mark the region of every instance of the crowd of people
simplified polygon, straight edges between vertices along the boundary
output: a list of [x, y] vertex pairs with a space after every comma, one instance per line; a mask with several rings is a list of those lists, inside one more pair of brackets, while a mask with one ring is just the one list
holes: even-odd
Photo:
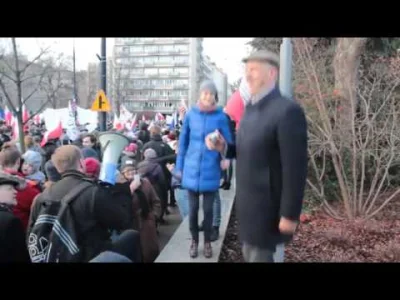
[[[301, 210], [307, 171], [307, 126], [303, 110], [296, 102], [281, 96], [278, 86], [279, 57], [267, 51], [259, 51], [245, 59], [245, 75], [238, 90], [223, 108], [218, 105], [218, 93], [215, 84], [208, 80], [201, 84], [197, 103], [190, 108], [177, 126], [170, 129], [167, 125], [142, 122], [136, 129], [118, 131], [129, 139], [129, 144], [121, 153], [114, 184], [106, 184], [99, 179], [103, 163], [103, 150], [98, 141], [98, 132], [89, 133], [82, 130], [82, 135], [73, 141], [65, 134], [42, 145], [44, 126], [31, 125], [27, 130], [25, 138], [25, 153], [21, 153], [21, 146], [11, 140], [11, 129], [2, 122], [0, 128], [0, 262], [154, 262], [160, 251], [158, 229], [167, 223], [164, 217], [170, 213], [169, 208], [177, 205], [182, 218], [188, 217], [191, 240], [189, 254], [193, 259], [197, 257], [201, 230], [204, 234], [204, 256], [210, 259], [213, 255], [211, 243], [218, 239], [221, 219], [221, 200], [219, 189], [230, 189], [232, 176], [232, 160], [236, 158], [236, 207], [239, 220], [239, 232], [246, 262], [273, 262], [276, 248], [291, 239], [296, 229]], [[204, 219], [199, 223], [200, 196], [203, 200]]]
[[[188, 129], [182, 126], [182, 122], [172, 129], [165, 124], [141, 122], [137, 129], [111, 130], [124, 135], [129, 139], [129, 144], [120, 155], [118, 172], [115, 186], [104, 185], [99, 179], [103, 156], [101, 145], [98, 141], [99, 132], [88, 132], [82, 129], [80, 138], [71, 141], [66, 133], [41, 145], [45, 128], [40, 125], [31, 124], [25, 131], [25, 152], [21, 153], [19, 144], [10, 138], [12, 132], [3, 121], [0, 125], [1, 141], [0, 166], [0, 237], [2, 241], [0, 249], [0, 262], [21, 262], [74, 261], [83, 262], [112, 261], [153, 262], [160, 253], [159, 236], [159, 228], [167, 223], [165, 216], [171, 213], [171, 207], [178, 206], [182, 219], [192, 214], [190, 212], [198, 209], [198, 205], [192, 206], [189, 199], [197, 196], [188, 190], [196, 190], [198, 186], [186, 185], [186, 181], [198, 181], [203, 192], [203, 182], [209, 182], [207, 171], [211, 176], [213, 193], [204, 198], [206, 210], [214, 209], [219, 216], [207, 213], [202, 224], [194, 224], [191, 216], [190, 229], [197, 243], [199, 230], [204, 230], [206, 244], [205, 257], [212, 257], [210, 242], [219, 239], [220, 205], [219, 188], [229, 188], [231, 176], [225, 174], [225, 181], [219, 169], [212, 165], [193, 166], [205, 173], [196, 175], [197, 171], [193, 169], [194, 173], [181, 174], [182, 162], [176, 162], [179, 151], [183, 154], [188, 151], [197, 155], [206, 150], [192, 143], [195, 148], [178, 147], [180, 140], [183, 136], [183, 145], [188, 145]], [[58, 235], [55, 218], [60, 222], [61, 203], [70, 202], [70, 212], [60, 226], [70, 244], [76, 244], [80, 255], [64, 255], [62, 251], [53, 248], [62, 248], [63, 239], [60, 234], [57, 239], [53, 236]], [[218, 121], [228, 133], [228, 117], [219, 108], [217, 120], [210, 123], [213, 127]], [[201, 95], [210, 95], [216, 93], [216, 89], [212, 82], [206, 82], [202, 87]], [[188, 157], [188, 164], [199, 161], [219, 160], [215, 157], [194, 158]], [[204, 100], [201, 96], [199, 102], [208, 105], [208, 97]], [[56, 208], [52, 208], [54, 202], [60, 203]], [[48, 211], [57, 210], [52, 216]], [[192, 257], [198, 256], [191, 250]]]

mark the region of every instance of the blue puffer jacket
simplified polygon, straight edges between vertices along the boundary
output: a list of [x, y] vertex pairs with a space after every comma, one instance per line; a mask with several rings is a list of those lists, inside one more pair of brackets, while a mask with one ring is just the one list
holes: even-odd
[[196, 106], [191, 109], [186, 115], [184, 120], [179, 139], [179, 150], [176, 165], [176, 172], [182, 172], [182, 188], [197, 192], [211, 192], [218, 191], [220, 183], [221, 173], [220, 163], [221, 159], [221, 155], [216, 151], [212, 151], [208, 150], [205, 144], [205, 137], [209, 134], [218, 129], [228, 143], [232, 143], [232, 139], [228, 122], [228, 120], [220, 107], [211, 112], [203, 112]]

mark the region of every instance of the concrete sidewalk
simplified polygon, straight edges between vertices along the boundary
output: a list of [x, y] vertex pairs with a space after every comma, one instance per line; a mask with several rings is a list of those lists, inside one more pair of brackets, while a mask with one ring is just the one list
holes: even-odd
[[[203, 254], [203, 238], [202, 233], [200, 233], [199, 256], [193, 260], [189, 255], [189, 250], [191, 242], [191, 237], [189, 227], [188, 217], [185, 218], [156, 260], [155, 262], [179, 262], [202, 263], [218, 262], [228, 224], [235, 194], [235, 179], [233, 176], [232, 181], [231, 189], [227, 191], [223, 190], [220, 190], [221, 202], [221, 214], [220, 237], [218, 240], [212, 243], [213, 255], [211, 259], [206, 259]], [[203, 220], [202, 199], [201, 200], [199, 214], [199, 223]]]

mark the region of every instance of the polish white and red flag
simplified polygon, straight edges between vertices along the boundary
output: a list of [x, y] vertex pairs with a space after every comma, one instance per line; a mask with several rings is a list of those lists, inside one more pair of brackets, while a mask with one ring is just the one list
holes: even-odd
[[38, 114], [34, 116], [33, 119], [34, 124], [38, 125], [39, 124], [40, 124], [42, 119], [40, 114]]
[[124, 128], [124, 126], [116, 114], [114, 114], [113, 128], [119, 130], [125, 129]]
[[22, 109], [22, 119], [24, 124], [25, 124], [28, 122], [30, 115], [29, 117], [29, 112], [26, 107], [24, 103]]
[[136, 127], [134, 126], [137, 126], [137, 115], [136, 113], [130, 123], [130, 127], [127, 129], [132, 130]]
[[4, 111], [5, 117], [5, 121], [8, 126], [10, 126], [12, 122], [13, 116], [12, 112], [9, 110], [7, 106], [6, 106]]
[[41, 143], [41, 147], [43, 147], [47, 142], [51, 140], [58, 139], [63, 135], [63, 129], [61, 119], [54, 128], [49, 128], [44, 135], [44, 136]]
[[182, 98], [178, 109], [179, 113], [179, 119], [182, 120], [183, 120], [184, 117], [188, 109], [184, 99]]
[[165, 120], [165, 118], [162, 114], [158, 112], [157, 114], [156, 112], [155, 119], [156, 123], [157, 121], [161, 121]]
[[19, 125], [18, 118], [12, 115], [10, 123], [12, 128], [12, 140], [18, 140], [19, 138], [20, 133], [19, 130]]

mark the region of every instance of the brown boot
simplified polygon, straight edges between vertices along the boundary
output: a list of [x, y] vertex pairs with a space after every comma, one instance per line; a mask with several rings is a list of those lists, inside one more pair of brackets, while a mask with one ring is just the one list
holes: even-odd
[[192, 243], [190, 249], [190, 257], [192, 258], [196, 258], [198, 255], [198, 243], [194, 240], [192, 240]]
[[204, 254], [205, 258], [211, 258], [212, 256], [212, 250], [211, 243], [209, 242], [205, 242], [204, 245]]

